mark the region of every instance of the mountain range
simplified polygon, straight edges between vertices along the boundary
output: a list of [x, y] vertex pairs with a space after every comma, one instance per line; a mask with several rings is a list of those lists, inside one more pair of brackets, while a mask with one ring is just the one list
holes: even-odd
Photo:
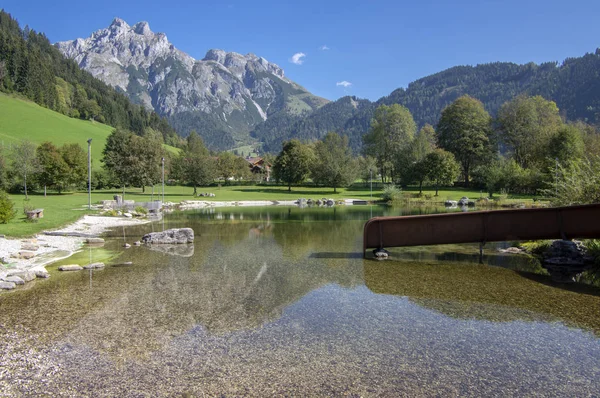
[[293, 116], [312, 112], [330, 101], [311, 94], [299, 85], [285, 77], [283, 69], [263, 58], [250, 53], [245, 55], [216, 49], [210, 49], [202, 60], [197, 60], [174, 47], [163, 33], [153, 33], [147, 22], [140, 22], [130, 27], [123, 19], [115, 18], [109, 27], [92, 33], [88, 38], [56, 43], [57, 48], [66, 56], [76, 61], [82, 69], [127, 94], [132, 101], [154, 110], [161, 116], [167, 117], [172, 126], [181, 134], [186, 135], [193, 130], [197, 131], [212, 149], [226, 149], [249, 142], [249, 133], [255, 126], [278, 114]]
[[61, 52], [78, 63], [80, 67], [127, 94], [130, 99], [166, 117], [179, 133], [185, 135], [192, 130], [197, 131], [212, 149], [228, 149], [254, 142], [260, 143], [264, 151], [278, 152], [284, 140], [294, 138], [309, 140], [321, 139], [329, 130], [348, 135], [353, 149], [359, 150], [363, 136], [368, 130], [374, 110], [379, 105], [402, 104], [411, 111], [418, 126], [428, 123], [435, 125], [443, 108], [462, 95], [467, 94], [479, 99], [491, 114], [495, 114], [502, 104], [520, 94], [539, 95], [556, 102], [566, 120], [582, 120], [594, 124], [600, 123], [600, 51], [558, 62], [520, 64], [500, 62], [471, 66], [457, 66], [415, 81], [374, 102], [354, 97], [344, 97], [332, 102], [314, 95], [286, 77], [282, 68], [254, 54], [243, 55], [216, 49], [209, 50], [203, 60], [196, 60], [173, 46], [164, 34], [152, 32], [145, 21], [131, 26], [117, 17], [108, 28], [94, 32], [90, 37], [55, 44]]

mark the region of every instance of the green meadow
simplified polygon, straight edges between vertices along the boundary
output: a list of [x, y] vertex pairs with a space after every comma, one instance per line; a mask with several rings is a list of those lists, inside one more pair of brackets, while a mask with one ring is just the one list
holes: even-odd
[[[79, 143], [87, 152], [87, 140], [92, 138], [92, 160], [94, 169], [100, 168], [101, 164], [102, 151], [105, 145], [106, 139], [113, 129], [113, 127], [93, 121], [87, 121], [71, 118], [40, 106], [32, 102], [3, 94], [0, 94], [0, 144], [7, 148], [25, 139], [37, 144], [48, 141], [59, 147], [67, 143]], [[164, 145], [169, 152], [176, 153], [178, 149]]]

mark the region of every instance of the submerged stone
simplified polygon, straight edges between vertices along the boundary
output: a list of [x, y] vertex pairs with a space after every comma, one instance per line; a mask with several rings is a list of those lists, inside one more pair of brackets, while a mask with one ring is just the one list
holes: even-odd
[[121, 263], [113, 264], [112, 267], [128, 267], [133, 265], [133, 263], [131, 262], [125, 262]]
[[172, 229], [166, 230], [162, 232], [155, 232], [147, 234], [142, 237], [142, 242], [146, 244], [178, 244], [193, 243], [194, 239], [194, 231], [190, 228], [182, 228], [178, 229]]
[[105, 242], [106, 241], [102, 238], [87, 238], [85, 242], [85, 243], [90, 244], [104, 244]]

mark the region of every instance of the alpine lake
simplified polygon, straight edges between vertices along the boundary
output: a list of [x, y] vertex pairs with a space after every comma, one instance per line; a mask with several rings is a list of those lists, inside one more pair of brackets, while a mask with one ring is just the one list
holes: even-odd
[[[0, 396], [181, 397], [226, 396], [473, 396], [598, 396], [600, 392], [600, 288], [581, 283], [562, 285], [552, 283], [536, 260], [526, 255], [501, 253], [498, 249], [509, 244], [486, 245], [483, 265], [479, 265], [478, 245], [455, 245], [390, 249], [390, 260], [362, 259], [362, 232], [365, 221], [374, 216], [442, 212], [444, 208], [398, 208], [371, 206], [308, 208], [270, 206], [257, 208], [216, 208], [169, 213], [161, 222], [111, 230], [103, 247], [85, 249], [66, 260], [47, 267], [52, 278], [33, 282], [13, 292], [0, 294]], [[132, 243], [148, 232], [189, 226], [195, 230], [195, 244], [176, 247], [144, 246], [122, 249], [123, 242]], [[99, 262], [107, 262], [106, 269], [58, 273], [59, 264]], [[130, 261], [133, 266], [110, 266]]]

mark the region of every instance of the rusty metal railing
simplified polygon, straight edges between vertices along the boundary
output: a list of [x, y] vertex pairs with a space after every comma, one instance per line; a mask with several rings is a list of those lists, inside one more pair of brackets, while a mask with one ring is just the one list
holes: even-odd
[[371, 218], [364, 226], [363, 245], [363, 257], [369, 248], [383, 248], [409, 246], [463, 243], [482, 243], [500, 241], [549, 239], [600, 238], [600, 204], [564, 207], [527, 209], [496, 210], [414, 216], [382, 217]]

